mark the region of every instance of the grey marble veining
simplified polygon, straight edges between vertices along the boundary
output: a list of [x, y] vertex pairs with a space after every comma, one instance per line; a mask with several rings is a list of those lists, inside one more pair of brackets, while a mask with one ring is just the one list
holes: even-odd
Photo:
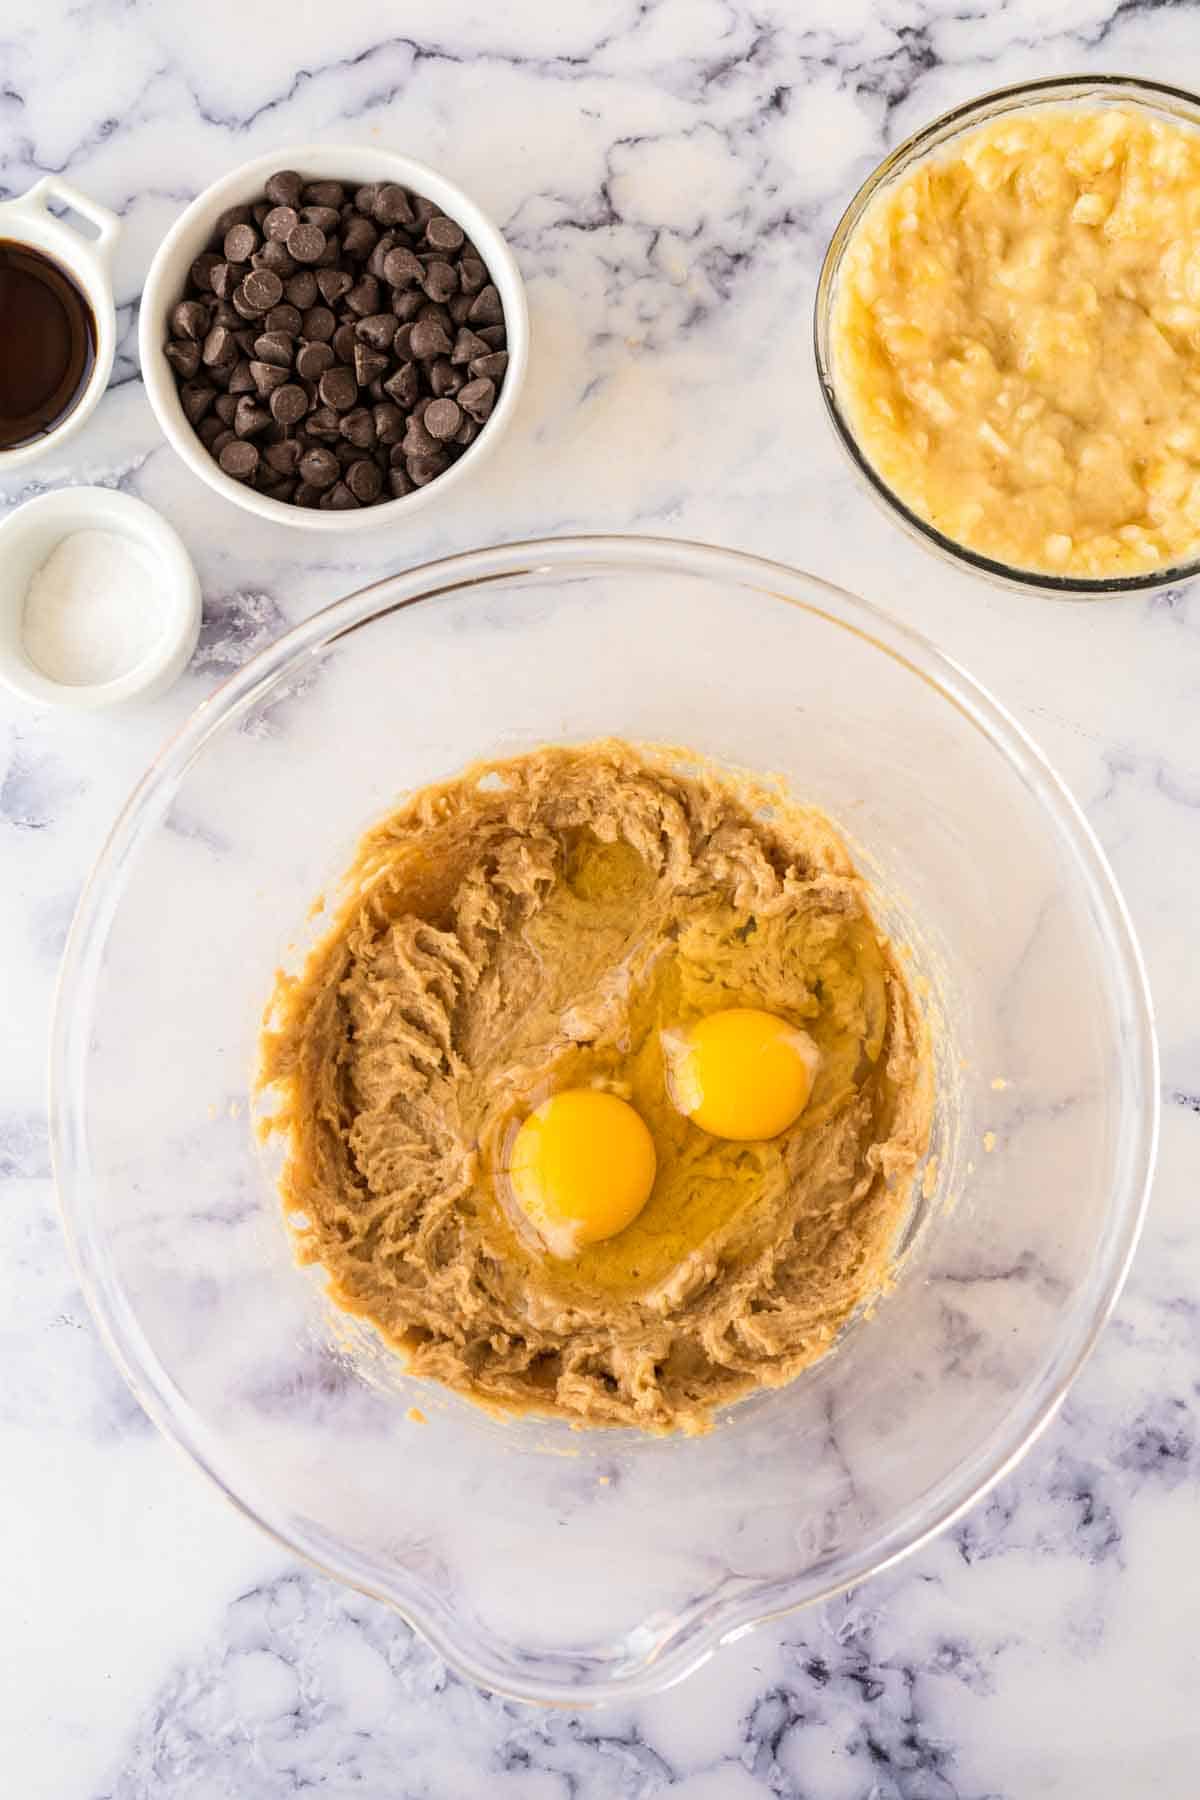
[[[848, 194], [885, 148], [945, 106], [1011, 80], [1086, 68], [1200, 83], [1200, 6], [1142, 0], [1024, 0], [992, 9], [959, 1], [613, 0], [484, 8], [470, 0], [289, 9], [12, 1], [0, 22], [0, 194], [59, 171], [124, 218], [116, 271], [120, 340], [111, 390], [80, 437], [0, 489], [0, 509], [65, 481], [104, 482], [144, 496], [177, 523], [202, 573], [206, 622], [192, 667], [173, 694], [118, 718], [77, 718], [0, 703], [0, 911], [6, 1007], [0, 1051], [1, 1521], [6, 1546], [0, 1705], [9, 1787], [24, 1800], [270, 1800], [310, 1788], [339, 1800], [607, 1800], [607, 1796], [803, 1800], [1188, 1800], [1196, 1792], [1200, 1501], [1200, 1232], [1194, 1200], [1200, 1133], [1200, 982], [1194, 948], [1200, 873], [1200, 613], [1193, 589], [1093, 606], [1044, 603], [968, 582], [903, 541], [854, 486], [822, 419], [807, 344], [819, 253]], [[54, 974], [74, 902], [115, 811], [164, 737], [217, 682], [311, 610], [388, 570], [488, 541], [576, 529], [661, 531], [727, 543], [793, 561], [881, 601], [931, 635], [1011, 705], [1070, 783], [1113, 861], [1142, 939], [1158, 1009], [1164, 1067], [1164, 1142], [1149, 1225], [1121, 1306], [1061, 1413], [1025, 1462], [970, 1514], [899, 1568], [832, 1603], [761, 1629], [652, 1702], [594, 1713], [540, 1712], [481, 1694], [447, 1671], [394, 1615], [300, 1567], [233, 1513], [154, 1433], [100, 1345], [63, 1252], [50, 1180], [43, 1075]], [[446, 168], [508, 233], [530, 288], [534, 361], [510, 445], [451, 507], [343, 546], [256, 524], [200, 487], [158, 437], [137, 376], [134, 326], [139, 288], [155, 244], [191, 194], [238, 161], [305, 138], [387, 143]]]

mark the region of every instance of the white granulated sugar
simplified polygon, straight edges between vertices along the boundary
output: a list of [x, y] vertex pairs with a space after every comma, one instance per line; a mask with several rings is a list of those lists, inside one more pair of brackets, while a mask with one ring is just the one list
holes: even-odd
[[89, 528], [64, 537], [34, 575], [26, 592], [23, 619], [23, 643], [27, 654], [41, 673], [64, 685], [87, 686], [108, 683], [135, 668], [162, 633], [164, 618], [160, 576], [152, 559], [137, 542], [117, 532]]

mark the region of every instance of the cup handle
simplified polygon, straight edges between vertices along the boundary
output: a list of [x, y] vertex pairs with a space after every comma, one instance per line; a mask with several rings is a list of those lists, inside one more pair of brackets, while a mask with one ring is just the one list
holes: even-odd
[[[8, 202], [2, 210], [19, 215], [23, 212], [30, 216], [49, 212], [49, 200], [59, 200], [96, 226], [98, 235], [93, 239], [76, 232], [82, 241], [107, 263], [121, 229], [121, 221], [117, 215], [95, 202], [75, 187], [53, 175], [43, 178], [15, 200]], [[74, 231], [67, 221], [58, 218], [57, 222]]]

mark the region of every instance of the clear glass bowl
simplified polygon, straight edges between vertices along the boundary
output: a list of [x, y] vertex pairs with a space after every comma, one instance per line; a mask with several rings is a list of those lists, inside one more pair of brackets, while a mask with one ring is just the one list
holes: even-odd
[[[795, 570], [717, 549], [654, 539], [580, 538], [478, 551], [387, 579], [317, 614], [231, 678], [169, 743], [120, 818], [84, 894], [65, 958], [53, 1043], [53, 1147], [68, 1229], [92, 1306], [141, 1404], [238, 1505], [293, 1551], [398, 1608], [448, 1659], [481, 1685], [532, 1700], [581, 1702], [643, 1693], [676, 1679], [755, 1623], [869, 1576], [946, 1524], [1013, 1463], [1058, 1405], [1113, 1303], [1137, 1236], [1157, 1132], [1156, 1055], [1144, 976], [1125, 910], [1092, 833], [1038, 752], [990, 697], [921, 638], [866, 603]], [[608, 734], [696, 747], [726, 763], [775, 772], [841, 824], [875, 885], [879, 914], [912, 955], [937, 1041], [939, 1094], [932, 1162], [894, 1290], [793, 1386], [736, 1405], [707, 1438], [658, 1440], [529, 1420], [505, 1424], [404, 1373], [397, 1359], [326, 1301], [319, 1272], [294, 1266], [272, 1176], [250, 1129], [256, 1034], [277, 964], [294, 962], [317, 930], [308, 906], [337, 883], [362, 829], [401, 795], [482, 755]]]
[[1122, 577], [1094, 578], [1060, 575], [1022, 568], [987, 557], [946, 536], [906, 505], [880, 476], [861, 447], [839, 400], [831, 339], [832, 314], [843, 256], [861, 217], [881, 189], [904, 177], [915, 162], [941, 149], [956, 138], [1005, 114], [1051, 105], [1134, 105], [1195, 129], [1200, 126], [1200, 96], [1161, 83], [1117, 75], [1090, 75], [1045, 78], [993, 91], [941, 115], [901, 144], [873, 171], [854, 196], [835, 229], [823, 261], [814, 307], [814, 348], [820, 387], [835, 433], [869, 492], [892, 518], [926, 548], [1008, 586], [1070, 598], [1096, 598], [1176, 584], [1200, 574], [1200, 555], [1171, 566]]

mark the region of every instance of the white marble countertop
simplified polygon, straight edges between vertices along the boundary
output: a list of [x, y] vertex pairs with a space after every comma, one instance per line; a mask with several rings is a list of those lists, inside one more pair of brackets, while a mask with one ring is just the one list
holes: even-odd
[[[1190, 591], [1083, 606], [1004, 594], [942, 567], [899, 536], [858, 491], [822, 419], [809, 352], [809, 311], [820, 252], [845, 198], [885, 147], [949, 104], [1014, 79], [1087, 68], [1200, 83], [1200, 8], [1151, 0], [1023, 0], [995, 9], [954, 0], [591, 0], [256, 6], [10, 0], [0, 31], [0, 192], [56, 170], [125, 218], [117, 269], [121, 341], [111, 390], [82, 435], [0, 494], [5, 507], [61, 482], [104, 482], [143, 496], [177, 524], [203, 578], [206, 624], [192, 668], [170, 696], [117, 717], [89, 718], [0, 704], [0, 907], [5, 1003], [0, 1048], [0, 1537], [8, 1550], [0, 1611], [0, 1733], [11, 1794], [46, 1800], [269, 1800], [310, 1787], [339, 1800], [676, 1796], [681, 1800], [1040, 1800], [1191, 1799], [1197, 1788], [1200, 1244], [1194, 1177], [1200, 1133], [1200, 979], [1193, 947], [1200, 876], [1200, 600]], [[1120, 1309], [1060, 1416], [1027, 1461], [963, 1522], [894, 1572], [825, 1606], [762, 1629], [653, 1702], [613, 1711], [544, 1713], [478, 1694], [440, 1665], [395, 1616], [295, 1564], [241, 1519], [152, 1431], [100, 1346], [63, 1249], [49, 1171], [43, 1074], [54, 973], [80, 884], [116, 810], [157, 744], [221, 676], [310, 610], [386, 570], [503, 538], [585, 529], [652, 531], [707, 539], [790, 560], [869, 595], [924, 629], [1011, 705], [1072, 786], [1110, 855], [1140, 931], [1158, 1007], [1164, 1067], [1165, 1135], [1148, 1228]], [[500, 221], [527, 277], [536, 348], [511, 446], [448, 508], [344, 545], [256, 523], [204, 489], [159, 439], [137, 376], [132, 321], [151, 251], [189, 196], [237, 162], [292, 141], [335, 138], [386, 143], [446, 168]]]

